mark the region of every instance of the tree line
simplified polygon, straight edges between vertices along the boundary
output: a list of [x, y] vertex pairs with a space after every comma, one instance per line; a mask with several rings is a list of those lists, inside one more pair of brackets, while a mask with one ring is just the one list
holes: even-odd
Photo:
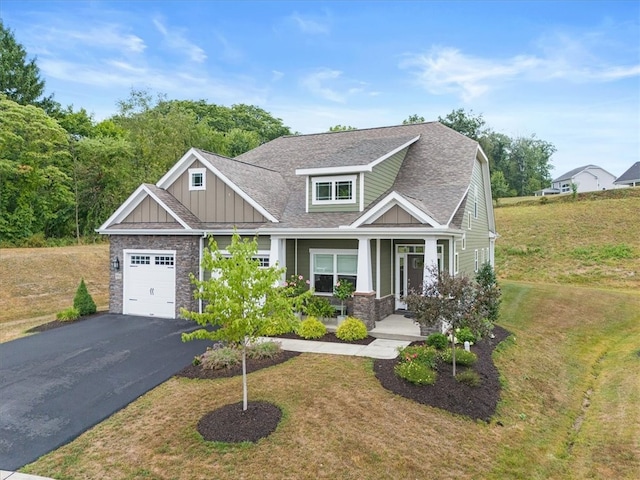
[[[95, 231], [141, 183], [155, 183], [189, 148], [194, 147], [230, 157], [234, 157], [280, 136], [296, 134], [279, 119], [257, 106], [242, 104], [223, 106], [200, 100], [175, 100], [143, 90], [132, 90], [127, 98], [117, 102], [117, 113], [97, 123], [84, 108], [62, 107], [52, 95], [45, 96], [45, 84], [34, 59], [28, 59], [26, 52], [0, 20], [0, 246], [45, 244], [48, 239], [95, 238]], [[525, 195], [549, 183], [549, 159], [554, 150], [553, 146], [534, 137], [513, 139], [485, 128], [483, 118], [457, 109], [439, 121], [480, 142], [491, 161], [494, 193], [500, 196]], [[329, 131], [349, 130], [355, 127], [337, 125]], [[413, 114], [405, 123], [425, 120]]]

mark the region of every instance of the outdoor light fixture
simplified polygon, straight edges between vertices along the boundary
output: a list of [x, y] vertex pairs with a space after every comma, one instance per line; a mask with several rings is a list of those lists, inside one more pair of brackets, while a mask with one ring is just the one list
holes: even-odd
[[120, 265], [118, 257], [117, 256], [112, 260], [111, 265], [113, 269], [113, 270], [118, 271], [120, 267]]

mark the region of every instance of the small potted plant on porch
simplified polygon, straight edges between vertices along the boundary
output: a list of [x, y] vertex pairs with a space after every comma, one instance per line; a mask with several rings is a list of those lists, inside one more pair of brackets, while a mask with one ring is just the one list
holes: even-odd
[[352, 296], [355, 289], [354, 285], [349, 281], [344, 279], [338, 281], [334, 287], [333, 291], [333, 295], [341, 301], [341, 311], [339, 316], [338, 314], [338, 326], [346, 317], [346, 313], [344, 307], [344, 301]]

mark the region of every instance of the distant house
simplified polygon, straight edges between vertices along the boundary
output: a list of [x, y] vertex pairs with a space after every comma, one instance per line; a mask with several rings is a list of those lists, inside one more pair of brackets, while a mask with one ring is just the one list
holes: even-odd
[[616, 179], [614, 183], [617, 185], [635, 186], [640, 186], [640, 161], [635, 163], [626, 171], [622, 175]]
[[437, 122], [330, 133], [281, 137], [232, 159], [192, 147], [156, 184], [142, 184], [97, 231], [110, 237], [110, 312], [176, 318], [181, 306], [191, 310], [199, 309], [188, 274], [204, 279], [200, 263], [207, 236], [212, 235], [223, 250], [230, 244], [234, 229], [247, 238], [259, 234], [257, 259], [265, 266], [278, 264], [286, 269], [286, 275], [300, 274], [309, 279], [317, 295], [331, 297], [335, 282], [347, 279], [356, 285], [351, 314], [363, 319], [369, 328], [396, 309], [405, 308], [404, 297], [412, 289], [418, 289], [435, 265], [444, 272], [474, 274], [485, 261], [493, 264], [495, 233], [488, 160], [478, 143]]
[[571, 192], [571, 184], [577, 184], [577, 193], [605, 190], [616, 188], [614, 184], [616, 177], [612, 174], [597, 165], [587, 165], [572, 170], [553, 180], [551, 187], [552, 190], [556, 190], [562, 194]]

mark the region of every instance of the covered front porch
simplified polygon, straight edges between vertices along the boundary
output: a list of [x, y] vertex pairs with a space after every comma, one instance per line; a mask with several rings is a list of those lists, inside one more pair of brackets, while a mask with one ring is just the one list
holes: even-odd
[[421, 291], [422, 286], [432, 272], [431, 267], [437, 265], [439, 270], [454, 271], [455, 245], [455, 232], [428, 232], [432, 235], [425, 235], [425, 230], [393, 235], [389, 232], [382, 232], [378, 229], [376, 235], [360, 236], [335, 235], [329, 238], [308, 235], [301, 238], [290, 238], [271, 236], [270, 264], [278, 264], [286, 267], [286, 279], [293, 275], [301, 275], [308, 280], [316, 295], [327, 297], [334, 303], [333, 288], [338, 281], [348, 281], [355, 285], [354, 297], [349, 301], [348, 314], [363, 320], [372, 334], [389, 335], [400, 332], [411, 337], [420, 337], [418, 328], [412, 320], [393, 313], [405, 308], [404, 297], [412, 291]]

